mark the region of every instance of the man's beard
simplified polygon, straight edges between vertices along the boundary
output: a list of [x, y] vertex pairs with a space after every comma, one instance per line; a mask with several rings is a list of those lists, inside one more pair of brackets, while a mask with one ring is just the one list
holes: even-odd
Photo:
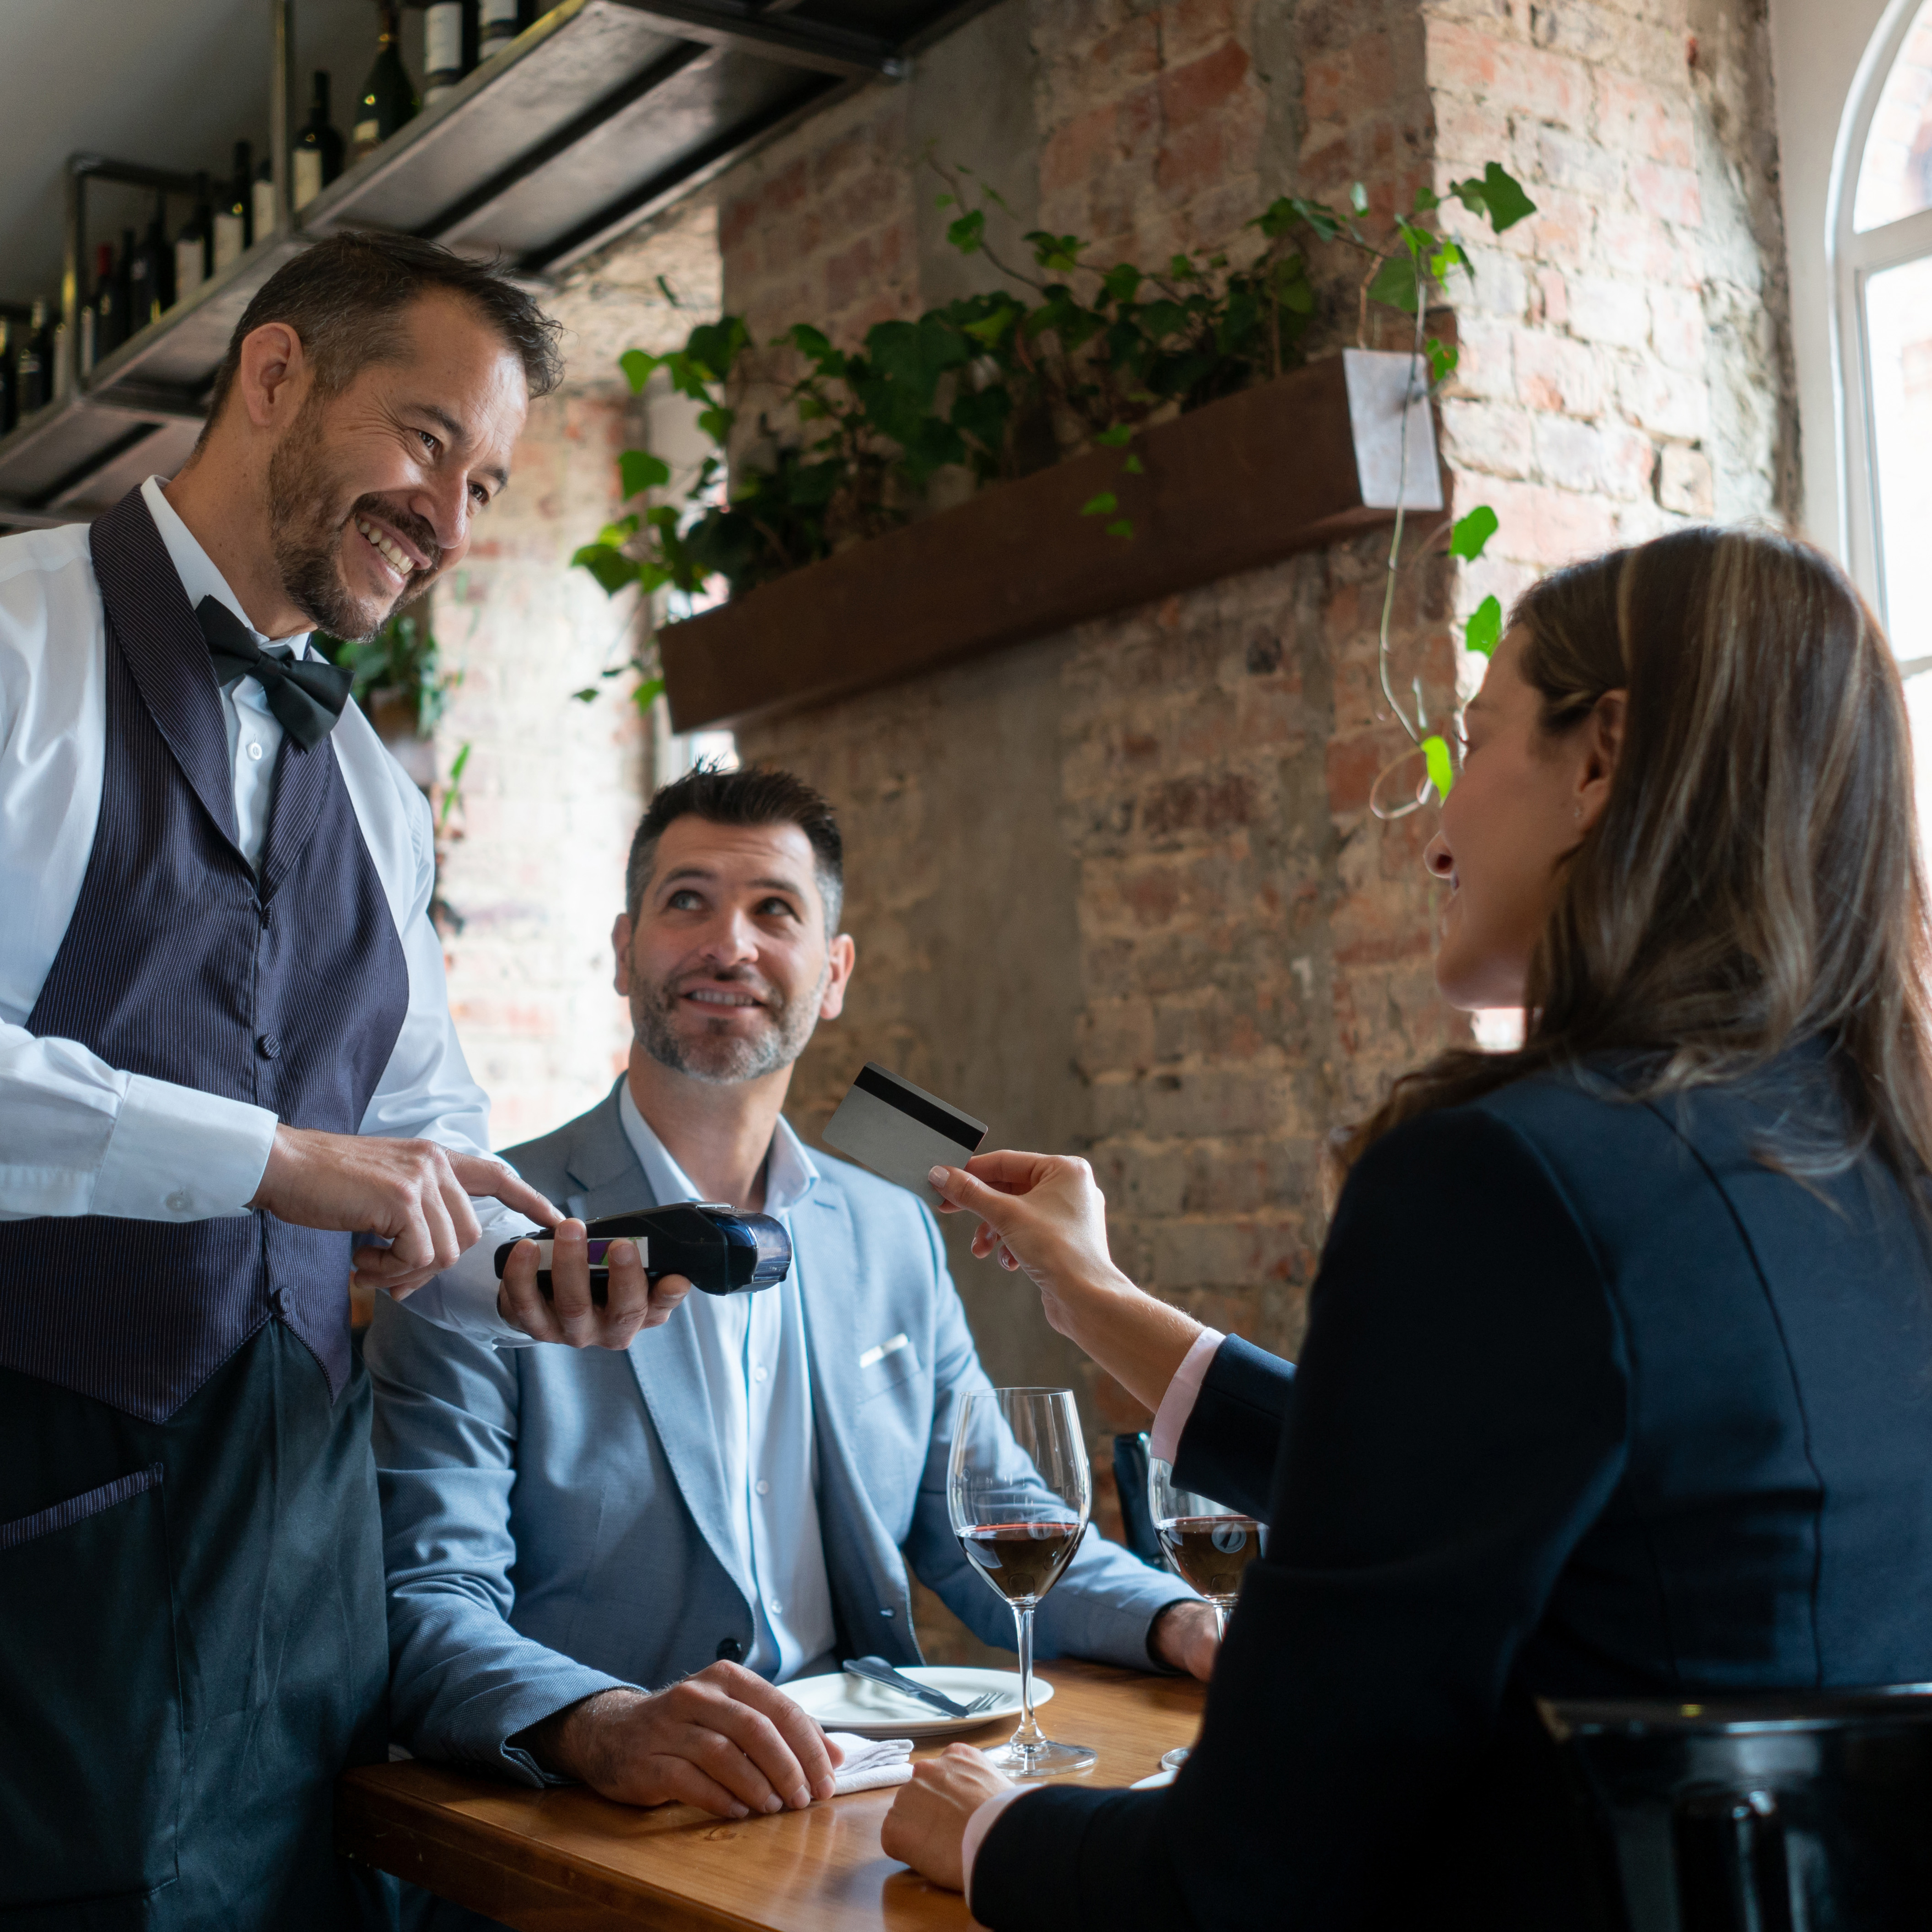
[[361, 513], [380, 517], [411, 540], [434, 566], [441, 550], [434, 530], [424, 520], [372, 494], [357, 499], [346, 516], [337, 520], [332, 506], [340, 500], [322, 433], [322, 405], [313, 396], [271, 457], [268, 472], [272, 549], [290, 601], [321, 631], [347, 640], [373, 638], [409, 602], [425, 592], [435, 579], [436, 568], [412, 571], [387, 605], [354, 596], [344, 578], [340, 553], [346, 534]]
[[830, 965], [810, 999], [793, 1004], [766, 988], [763, 1009], [770, 1024], [757, 1036], [705, 1030], [694, 1036], [679, 1031], [674, 1023], [680, 997], [669, 986], [647, 986], [632, 968], [628, 991], [635, 1038], [652, 1060], [668, 1070], [708, 1084], [731, 1084], [754, 1080], [790, 1065], [798, 1058], [811, 1037]]

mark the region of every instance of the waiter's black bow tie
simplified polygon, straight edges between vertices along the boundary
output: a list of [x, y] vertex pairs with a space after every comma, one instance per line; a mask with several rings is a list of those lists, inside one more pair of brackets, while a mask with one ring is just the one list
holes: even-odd
[[248, 628], [218, 598], [211, 595], [201, 599], [196, 612], [207, 641], [217, 682], [225, 686], [242, 676], [253, 676], [262, 685], [269, 709], [281, 725], [305, 748], [313, 747], [329, 734], [344, 708], [353, 681], [351, 672], [318, 659], [299, 661], [261, 650]]

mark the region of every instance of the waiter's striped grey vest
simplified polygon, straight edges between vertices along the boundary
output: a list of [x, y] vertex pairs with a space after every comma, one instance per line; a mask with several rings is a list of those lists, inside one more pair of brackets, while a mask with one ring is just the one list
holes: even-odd
[[[289, 1125], [354, 1132], [392, 1052], [407, 1004], [407, 968], [392, 916], [328, 739], [306, 752], [290, 736], [280, 748], [260, 878], [238, 848], [228, 743], [219, 690], [198, 621], [138, 490], [93, 525], [90, 548], [106, 611], [106, 757], [98, 825], [78, 903], [27, 1026], [33, 1034], [76, 1040], [115, 1067], [269, 1108]], [[338, 1394], [350, 1370], [346, 1289], [352, 1238], [252, 1214], [178, 1223], [90, 1216], [0, 1222], [0, 1363], [153, 1420], [169, 1417], [263, 1323], [279, 1318], [308, 1345]]]

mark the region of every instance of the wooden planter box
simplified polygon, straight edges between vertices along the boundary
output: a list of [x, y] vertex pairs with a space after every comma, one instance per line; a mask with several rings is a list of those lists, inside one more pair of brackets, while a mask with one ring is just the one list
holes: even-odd
[[[1148, 430], [1133, 442], [1145, 472], [1124, 476], [1121, 450], [1100, 449], [1018, 481], [988, 486], [963, 504], [813, 564], [658, 634], [674, 730], [741, 723], [827, 700], [1062, 630], [1076, 623], [1240, 572], [1394, 519], [1406, 399], [1408, 509], [1439, 512], [1444, 502], [1431, 414], [1425, 397], [1409, 394], [1412, 360], [1406, 354], [1350, 350]], [[1082, 505], [1111, 489], [1136, 529], [1130, 540], [1105, 533], [1108, 517], [1081, 515]]]

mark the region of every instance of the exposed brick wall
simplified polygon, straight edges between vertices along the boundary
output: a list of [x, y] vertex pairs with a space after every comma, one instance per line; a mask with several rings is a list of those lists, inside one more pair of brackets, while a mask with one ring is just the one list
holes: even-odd
[[[571, 696], [627, 656], [627, 606], [611, 604], [585, 574], [568, 569], [569, 556], [617, 511], [615, 454], [634, 437], [634, 411], [614, 366], [626, 346], [663, 349], [716, 308], [718, 274], [712, 210], [698, 204], [586, 262], [550, 304], [563, 328], [568, 380], [561, 392], [534, 405], [514, 460], [512, 488], [484, 515], [466, 563], [434, 596], [432, 618], [446, 665], [460, 676], [435, 741], [444, 786], [456, 757], [469, 747], [441, 884], [444, 898], [465, 922], [446, 943], [452, 1009], [472, 1071], [492, 1098], [492, 1134], [499, 1147], [549, 1130], [590, 1106], [607, 1089], [628, 1046], [628, 1016], [609, 985], [608, 932], [622, 902], [622, 866], [646, 788], [646, 731], [623, 680], [612, 680], [592, 705]], [[662, 274], [685, 307], [674, 310], [657, 284]]]
[[1477, 263], [1474, 289], [1458, 291], [1456, 320], [1463, 360], [1442, 414], [1459, 506], [1486, 500], [1502, 519], [1490, 556], [1465, 574], [1462, 608], [1493, 590], [1505, 601], [1546, 568], [1687, 520], [1783, 512], [1795, 503], [1796, 469], [1774, 153], [1768, 150], [1769, 70], [1761, 22], [1738, 24], [1730, 12], [1673, 0], [1631, 6], [1596, 0], [1532, 6], [1525, 0], [1448, 0], [1427, 9], [1428, 75], [1436, 121], [1438, 185], [1501, 157], [1538, 202], [1538, 216], [1498, 238], [1466, 218], [1457, 225]]

